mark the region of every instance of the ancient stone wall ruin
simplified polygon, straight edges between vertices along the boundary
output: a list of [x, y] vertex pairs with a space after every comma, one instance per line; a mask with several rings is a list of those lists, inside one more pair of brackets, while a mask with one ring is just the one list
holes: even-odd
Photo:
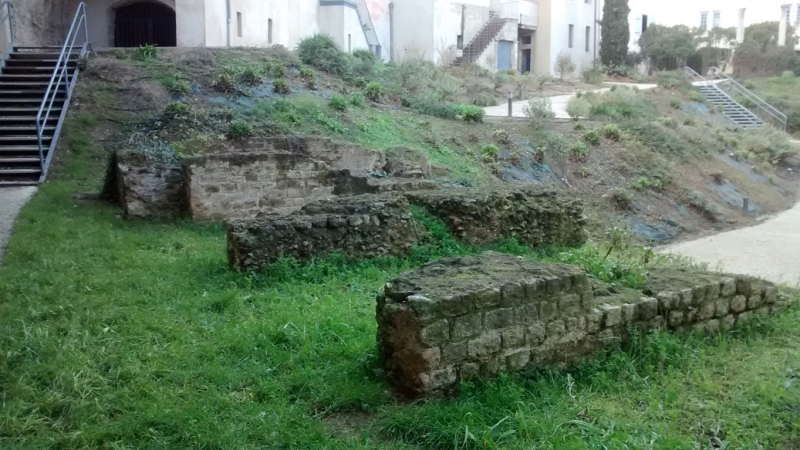
[[426, 178], [430, 173], [430, 167], [424, 155], [417, 151], [403, 148], [390, 149], [384, 152], [349, 143], [343, 143], [321, 138], [273, 137], [249, 141], [239, 147], [222, 149], [215, 153], [184, 158], [166, 163], [150, 155], [128, 151], [116, 152], [113, 171], [118, 187], [114, 195], [125, 210], [127, 217], [171, 217], [186, 210], [194, 220], [228, 220], [253, 218], [266, 214], [284, 214], [296, 211], [310, 202], [346, 195], [432, 189], [437, 185]]
[[413, 244], [423, 244], [428, 236], [427, 231], [413, 221], [409, 209], [409, 202], [442, 219], [454, 235], [472, 244], [485, 244], [512, 237], [531, 245], [579, 245], [585, 241], [584, 220], [580, 204], [566, 197], [531, 187], [512, 188], [485, 188], [480, 191], [468, 189], [452, 189], [395, 194], [340, 197], [307, 205], [295, 213], [277, 217], [267, 217], [250, 221], [234, 221], [228, 225], [228, 251], [230, 264], [241, 270], [256, 270], [285, 255], [302, 261], [335, 252], [352, 259], [361, 259], [384, 255], [406, 255]]
[[624, 289], [614, 294], [604, 291], [602, 297], [595, 297], [586, 274], [577, 267], [529, 260], [494, 252], [487, 252], [476, 257], [468, 256], [441, 259], [404, 274], [387, 284], [377, 303], [378, 343], [387, 377], [401, 393], [412, 396], [451, 390], [462, 380], [475, 376], [493, 376], [500, 372], [547, 366], [563, 367], [607, 347], [617, 345], [628, 338], [630, 329], [645, 331], [655, 329], [715, 331], [746, 322], [758, 314], [767, 314], [779, 307], [775, 288], [767, 283], [746, 277], [666, 270], [651, 278], [642, 291]]

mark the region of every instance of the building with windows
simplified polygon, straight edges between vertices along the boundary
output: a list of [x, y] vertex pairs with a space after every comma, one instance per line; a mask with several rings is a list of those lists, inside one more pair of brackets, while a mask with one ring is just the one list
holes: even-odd
[[[576, 74], [593, 65], [598, 53], [600, 36], [597, 23], [602, 13], [602, 0], [85, 0], [90, 39], [94, 48], [131, 47], [150, 44], [166, 47], [263, 47], [279, 44], [292, 49], [305, 37], [318, 33], [328, 34], [346, 51], [368, 49], [385, 60], [400, 60], [407, 57], [420, 57], [438, 64], [460, 64], [475, 63], [489, 69], [516, 69], [523, 72], [552, 73], [558, 54], [568, 54], [577, 66]], [[19, 41], [25, 45], [50, 45], [59, 43], [80, 0], [53, 2], [42, 0], [14, 0], [19, 21], [27, 21], [30, 27], [20, 26], [21, 30], [40, 30], [21, 34]]]

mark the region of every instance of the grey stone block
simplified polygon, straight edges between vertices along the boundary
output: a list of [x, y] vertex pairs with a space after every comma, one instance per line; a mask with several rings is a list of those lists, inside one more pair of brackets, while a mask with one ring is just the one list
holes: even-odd
[[514, 309], [510, 308], [502, 308], [492, 311], [487, 311], [484, 316], [484, 326], [487, 331], [492, 330], [506, 328], [514, 324], [515, 322]]
[[603, 315], [603, 327], [613, 327], [618, 325], [622, 323], [622, 312], [620, 306], [606, 305], [602, 305]]
[[452, 341], [460, 341], [472, 338], [481, 334], [483, 329], [482, 324], [482, 315], [480, 312], [476, 312], [457, 317], [452, 320], [452, 329], [450, 337]]
[[525, 338], [526, 345], [531, 346], [536, 346], [541, 344], [545, 340], [546, 336], [546, 331], [544, 327], [541, 323], [536, 323], [526, 327]]
[[449, 344], [442, 347], [441, 354], [441, 359], [443, 364], [451, 364], [463, 361], [467, 356], [467, 342], [459, 342], [457, 343]]
[[730, 309], [732, 312], [739, 313], [747, 309], [747, 300], [745, 296], [741, 295], [735, 295], [731, 301], [730, 305]]
[[502, 348], [506, 349], [510, 349], [518, 347], [524, 345], [525, 339], [525, 332], [524, 327], [518, 326], [516, 327], [512, 327], [502, 331], [501, 333], [502, 343]]
[[637, 305], [638, 312], [636, 316], [641, 320], [650, 320], [657, 316], [658, 310], [658, 300], [655, 298], [643, 298]]
[[447, 320], [443, 319], [432, 323], [421, 330], [420, 335], [420, 339], [423, 344], [430, 347], [443, 345], [449, 342], [449, 325]]
[[721, 281], [721, 286], [720, 295], [723, 297], [729, 297], [734, 295], [737, 291], [736, 281], [731, 278], [726, 278]]
[[468, 341], [467, 348], [467, 353], [470, 358], [475, 358], [482, 359], [500, 350], [502, 345], [502, 341], [500, 333], [495, 331], [487, 332], [474, 340]]
[[684, 311], [677, 310], [673, 310], [668, 313], [668, 323], [670, 327], [674, 328], [679, 326], [684, 323], [685, 315]]

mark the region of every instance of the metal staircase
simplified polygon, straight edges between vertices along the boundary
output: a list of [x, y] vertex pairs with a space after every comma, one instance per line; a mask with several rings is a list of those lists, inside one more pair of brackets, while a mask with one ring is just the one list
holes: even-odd
[[[43, 182], [53, 155], [66, 113], [69, 102], [79, 71], [78, 62], [86, 53], [89, 47], [85, 13], [85, 5], [81, 2], [64, 44], [58, 47], [25, 47], [13, 45], [9, 54], [0, 64], [0, 186], [29, 185]], [[80, 45], [75, 44], [81, 37], [84, 42]], [[9, 29], [12, 22], [8, 20]]]
[[[737, 125], [746, 128], [758, 127], [764, 125], [765, 120], [786, 131], [787, 116], [730, 77], [715, 67], [709, 68], [713, 78], [709, 79], [705, 78], [689, 67], [684, 67], [684, 72], [698, 90], [703, 94], [707, 101], [722, 111], [724, 115]], [[739, 103], [733, 96], [747, 99], [748, 104], [754, 105], [755, 111]]]
[[462, 55], [456, 58], [452, 65], [457, 66], [470, 63], [477, 61], [486, 50], [491, 43], [495, 41], [500, 33], [506, 25], [511, 20], [502, 18], [495, 12], [490, 12], [490, 16], [489, 20], [468, 45], [463, 48]]

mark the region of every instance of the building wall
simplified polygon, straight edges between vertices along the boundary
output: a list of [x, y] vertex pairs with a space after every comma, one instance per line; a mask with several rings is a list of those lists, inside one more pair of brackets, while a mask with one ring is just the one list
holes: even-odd
[[432, 61], [434, 53], [434, 3], [430, 0], [403, 0], [394, 2], [394, 55], [393, 60], [400, 60], [410, 57], [422, 57]]
[[[590, 0], [589, 4], [582, 0], [567, 0], [565, 1], [552, 1], [551, 6], [550, 55], [549, 66], [551, 73], [559, 54], [564, 51], [570, 55], [576, 66], [574, 77], [580, 76], [582, 71], [593, 67], [595, 56], [595, 33], [599, 37], [597, 21], [602, 17], [601, 3], [595, 4], [600, 0]], [[573, 47], [569, 48], [569, 24], [573, 24]], [[587, 48], [586, 27], [590, 27], [589, 39]]]
[[198, 24], [204, 24], [206, 17], [206, 7], [205, 0], [177, 0], [175, 7], [176, 15], [177, 47], [200, 47], [205, 46], [206, 40], [206, 30], [204, 26], [198, 26]]
[[539, 0], [539, 15], [538, 26], [533, 36], [533, 51], [531, 72], [540, 75], [546, 74], [548, 75], [552, 72], [551, 57], [551, 32], [553, 25], [551, 20], [552, 0]]
[[369, 46], [366, 40], [357, 11], [354, 6], [347, 4], [341, 4], [341, 2], [331, 2], [330, 5], [321, 4], [319, 8], [319, 16], [320, 32], [330, 35], [339, 46], [345, 51], [368, 50]]
[[[464, 46], [468, 45], [488, 21], [490, 12], [489, 1], [473, 0], [473, 4], [456, 3], [450, 0], [435, 0], [434, 5], [434, 52], [432, 61], [439, 65], [442, 61], [442, 56], [447, 52], [453, 52], [457, 47], [458, 36], [463, 34], [463, 42]], [[485, 58], [487, 53], [491, 53], [495, 46], [491, 45], [481, 57]]]

